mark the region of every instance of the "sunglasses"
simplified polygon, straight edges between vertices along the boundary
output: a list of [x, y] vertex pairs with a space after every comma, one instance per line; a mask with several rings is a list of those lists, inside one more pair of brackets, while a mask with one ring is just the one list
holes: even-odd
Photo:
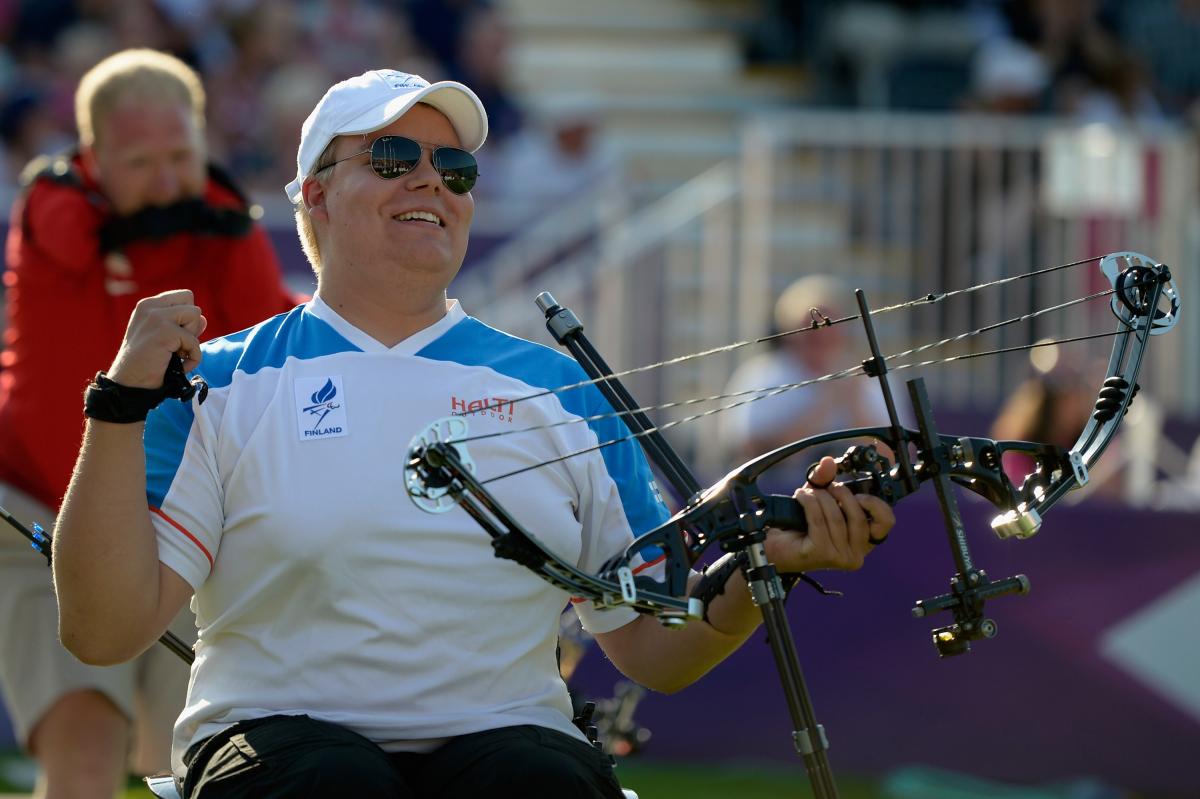
[[424, 144], [408, 137], [393, 135], [386, 135], [375, 139], [367, 149], [334, 161], [320, 168], [317, 172], [323, 171], [339, 163], [370, 153], [370, 167], [378, 177], [387, 180], [398, 178], [413, 171], [420, 162], [422, 150], [428, 146], [431, 153], [431, 162], [447, 189], [458, 196], [471, 191], [478, 177], [478, 163], [471, 153], [456, 147]]

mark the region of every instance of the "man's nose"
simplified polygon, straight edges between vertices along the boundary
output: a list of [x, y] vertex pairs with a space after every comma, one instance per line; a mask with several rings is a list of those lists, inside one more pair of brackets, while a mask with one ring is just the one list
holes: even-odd
[[170, 165], [164, 164], [157, 167], [154, 172], [151, 183], [151, 196], [154, 202], [158, 204], [168, 203], [178, 199], [182, 184], [182, 180], [176, 171]]
[[422, 148], [420, 158], [416, 166], [404, 176], [406, 187], [412, 189], [424, 188], [428, 186], [438, 188], [442, 185], [440, 176], [433, 164], [433, 153], [426, 148]]

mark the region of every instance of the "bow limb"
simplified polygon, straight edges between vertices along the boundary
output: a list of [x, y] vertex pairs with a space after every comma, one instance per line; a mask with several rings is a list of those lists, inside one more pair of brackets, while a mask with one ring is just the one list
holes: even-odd
[[[1101, 260], [1100, 268], [1114, 289], [1111, 308], [1118, 321], [1118, 332], [1093, 412], [1075, 444], [1067, 451], [1065, 465], [1055, 456], [1039, 462], [1039, 469], [1027, 476], [1021, 491], [1021, 501], [992, 522], [992, 526], [1001, 537], [1032, 535], [1040, 526], [1042, 516], [1069, 491], [1087, 484], [1090, 471], [1115, 437], [1121, 422], [1138, 389], [1137, 379], [1150, 337], [1170, 331], [1179, 319], [1180, 297], [1168, 267], [1137, 253], [1123, 252], [1109, 255]], [[1032, 446], [1027, 442], [1006, 442], [1011, 450]]]

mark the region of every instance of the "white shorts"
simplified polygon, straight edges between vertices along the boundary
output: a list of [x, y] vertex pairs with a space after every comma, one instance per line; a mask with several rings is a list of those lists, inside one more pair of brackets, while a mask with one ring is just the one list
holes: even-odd
[[[0, 583], [0, 692], [21, 745], [27, 748], [30, 731], [57, 700], [71, 691], [93, 689], [106, 695], [134, 724], [130, 768], [137, 773], [148, 774], [169, 770], [173, 726], [184, 705], [190, 668], [177, 656], [158, 643], [132, 662], [108, 668], [84, 665], [60, 645], [57, 633], [57, 610], [50, 571], [45, 560], [18, 531], [0, 519]], [[49, 509], [19, 490], [0, 482], [0, 505], [29, 529], [36, 521], [52, 534], [53, 515]], [[195, 641], [195, 623], [191, 610], [185, 607], [172, 623], [171, 630], [189, 644]]]

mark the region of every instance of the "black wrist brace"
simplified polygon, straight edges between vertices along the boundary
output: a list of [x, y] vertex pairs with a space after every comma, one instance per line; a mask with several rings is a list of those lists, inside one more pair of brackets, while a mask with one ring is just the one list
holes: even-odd
[[210, 388], [201, 376], [195, 376], [189, 381], [184, 371], [182, 358], [177, 354], [171, 356], [165, 371], [162, 385], [156, 389], [135, 388], [121, 385], [108, 378], [103, 371], [99, 372], [86, 389], [84, 411], [87, 417], [107, 422], [123, 424], [144, 421], [150, 411], [159, 405], [165, 398], [175, 398], [187, 403], [196, 395], [198, 403], [204, 403]]
[[124, 424], [144, 421], [150, 411], [162, 402], [169, 394], [165, 385], [155, 389], [138, 388], [121, 385], [111, 380], [102, 371], [97, 374], [84, 393], [84, 412], [87, 417], [101, 421]]

